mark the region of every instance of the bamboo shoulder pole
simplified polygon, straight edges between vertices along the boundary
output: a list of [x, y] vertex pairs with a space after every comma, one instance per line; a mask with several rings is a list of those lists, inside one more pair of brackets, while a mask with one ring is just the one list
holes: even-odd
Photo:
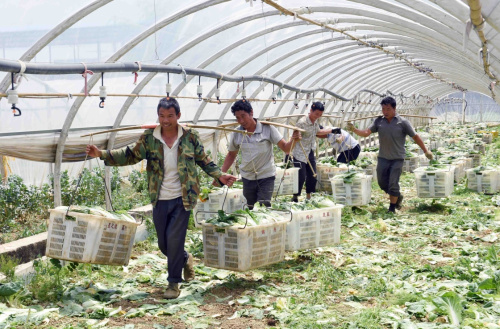
[[[139, 129], [154, 129], [159, 124], [152, 124], [150, 125], [143, 125], [135, 126], [120, 128], [111, 129], [83, 135], [80, 137], [86, 137], [101, 134], [112, 132]], [[232, 129], [228, 128], [223, 128], [215, 126], [196, 125], [187, 123], [185, 124], [181, 124], [181, 126], [183, 126], [191, 128], [206, 129], [219, 130], [239, 133], [244, 134], [252, 135], [254, 133], [241, 130]]]
[[266, 121], [260, 121], [262, 124], [271, 125], [288, 129], [293, 130], [294, 130], [298, 131], [302, 133], [306, 132], [306, 130], [299, 128], [298, 128], [294, 126], [277, 123]]
[[[300, 132], [305, 132], [305, 130], [298, 128], [294, 126], [278, 123], [271, 122], [262, 120], [258, 121], [262, 124], [271, 125], [288, 129], [292, 130], [296, 130]], [[232, 123], [222, 124], [217, 127], [226, 127], [235, 126], [239, 124], [236, 122]]]

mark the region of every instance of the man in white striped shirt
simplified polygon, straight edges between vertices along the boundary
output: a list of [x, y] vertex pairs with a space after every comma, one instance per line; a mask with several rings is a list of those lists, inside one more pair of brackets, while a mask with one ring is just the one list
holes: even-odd
[[359, 144], [357, 140], [352, 137], [348, 132], [339, 128], [334, 127], [331, 133], [327, 135], [327, 139], [332, 145], [333, 149], [335, 149], [337, 156], [338, 154], [337, 162], [342, 163], [348, 163], [357, 159], [360, 153], [361, 149]]

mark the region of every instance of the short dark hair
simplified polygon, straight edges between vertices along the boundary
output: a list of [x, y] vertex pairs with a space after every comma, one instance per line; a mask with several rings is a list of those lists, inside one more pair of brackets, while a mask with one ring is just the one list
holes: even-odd
[[324, 107], [323, 103], [318, 101], [319, 102], [314, 102], [311, 106], [311, 110], [315, 110], [324, 111]]
[[160, 108], [166, 109], [167, 110], [174, 107], [176, 115], [178, 115], [180, 112], [180, 107], [176, 99], [171, 97], [165, 97], [160, 100], [157, 107], [157, 113], [159, 116], [159, 112]]
[[388, 97], [383, 98], [380, 104], [381, 105], [389, 105], [393, 108], [395, 109], [396, 107], [396, 100], [392, 97], [388, 96]]
[[253, 110], [253, 109], [249, 101], [247, 100], [238, 100], [233, 104], [231, 108], [231, 112], [235, 115], [235, 112], [238, 111], [244, 111], [248, 113], [252, 112]]

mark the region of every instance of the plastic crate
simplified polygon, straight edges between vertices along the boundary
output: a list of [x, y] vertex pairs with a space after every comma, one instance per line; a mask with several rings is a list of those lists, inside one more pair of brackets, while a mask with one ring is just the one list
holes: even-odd
[[378, 152], [360, 152], [358, 158], [365, 157], [370, 158], [372, 160], [377, 161], [378, 157]]
[[481, 155], [479, 154], [469, 154], [468, 156], [472, 161], [472, 168], [473, 168], [477, 167], [481, 165]]
[[47, 236], [46, 252], [47, 257], [76, 262], [97, 264], [114, 265], [127, 265], [129, 261], [131, 251], [133, 246], [136, 230], [140, 223], [136, 223], [113, 219], [106, 217], [70, 211], [66, 217], [66, 210], [56, 209], [51, 209], [50, 213]]
[[[273, 196], [282, 195], [288, 195], [297, 194], [299, 189], [299, 172], [300, 168], [290, 168], [286, 169], [276, 168], [276, 175]], [[284, 176], [283, 182], [281, 181]]]
[[482, 141], [487, 144], [491, 144], [493, 140], [493, 135], [490, 133], [483, 133], [482, 137]]
[[404, 159], [403, 168], [403, 172], [410, 172], [410, 173], [414, 172], [415, 169], [419, 167], [419, 157], [417, 156], [413, 157]]
[[366, 175], [361, 173], [357, 173], [353, 179], [351, 183], [345, 183], [343, 177], [334, 177], [330, 180], [332, 187], [333, 196], [336, 201], [341, 204], [348, 205], [356, 206], [365, 205], [369, 203], [371, 199], [371, 189], [372, 175]]
[[495, 194], [500, 188], [498, 180], [498, 169], [486, 169], [477, 173], [475, 167], [473, 169], [466, 170], [467, 178], [468, 182], [467, 187], [470, 189], [487, 194]]
[[456, 160], [452, 162], [452, 164], [455, 168], [454, 173], [454, 180], [457, 184], [458, 183], [465, 177], [465, 168], [466, 162], [462, 159], [460, 160]]
[[282, 261], [284, 258], [285, 249], [286, 229], [287, 221], [282, 221], [271, 224], [241, 228], [219, 228], [211, 224], [203, 223], [203, 236], [204, 262], [205, 266], [230, 270], [235, 271], [244, 271], [264, 266]]
[[286, 234], [286, 243], [285, 250], [292, 251], [331, 245], [340, 242], [341, 218], [341, 211], [344, 205], [335, 205], [337, 206], [313, 210], [299, 211], [292, 211], [292, 221], [287, 223]]
[[486, 150], [485, 144], [481, 143], [475, 143], [473, 146], [473, 150], [477, 151], [484, 155], [485, 153], [485, 148]]
[[430, 161], [427, 158], [424, 154], [418, 156], [418, 167], [424, 167], [429, 166]]
[[195, 227], [201, 227], [201, 222], [207, 220], [212, 217], [217, 215], [218, 210], [223, 210], [227, 213], [231, 213], [237, 210], [243, 209], [246, 203], [246, 199], [243, 195], [243, 189], [231, 189], [223, 188], [208, 195], [208, 200], [204, 202], [198, 201], [198, 202], [193, 211], [194, 217]]
[[317, 177], [317, 191], [332, 192], [331, 187], [330, 179], [336, 175], [349, 171], [347, 167], [336, 167], [325, 165], [317, 165], [316, 169]]
[[414, 171], [417, 190], [417, 196], [421, 198], [444, 198], [449, 196], [453, 192], [454, 186], [454, 166], [449, 166], [445, 169], [438, 169], [429, 171], [429, 167], [422, 167], [418, 168]]

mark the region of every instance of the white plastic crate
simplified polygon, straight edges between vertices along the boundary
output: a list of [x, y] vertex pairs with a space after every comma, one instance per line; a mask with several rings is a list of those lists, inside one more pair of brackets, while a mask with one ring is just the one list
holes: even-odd
[[424, 167], [429, 166], [430, 161], [427, 158], [424, 154], [420, 155], [419, 154], [418, 161], [418, 167]]
[[472, 162], [473, 164], [473, 159], [468, 157], [462, 157], [464, 158], [460, 158], [458, 159], [464, 161], [464, 168], [465, 170], [473, 168]]
[[412, 173], [419, 165], [419, 157], [417, 156], [413, 157], [404, 159], [403, 168], [403, 172], [408, 172]]
[[344, 205], [337, 205], [333, 207], [312, 210], [298, 211], [292, 211], [292, 221], [287, 223], [286, 234], [287, 232], [285, 250], [292, 251], [331, 245], [340, 242], [341, 218], [341, 211]]
[[345, 183], [344, 178], [338, 176], [334, 177], [330, 180], [332, 187], [332, 191], [334, 199], [340, 204], [356, 206], [365, 205], [369, 203], [371, 199], [371, 188], [372, 176], [360, 173], [356, 173], [356, 174], [352, 180], [352, 183]]
[[[288, 195], [297, 194], [299, 189], [299, 172], [300, 168], [290, 168], [286, 169], [276, 168], [276, 175], [274, 187], [273, 196], [280, 195]], [[284, 176], [283, 183], [281, 181]]]
[[486, 150], [485, 144], [475, 143], [473, 147], [474, 150], [479, 152], [484, 155], [485, 153], [485, 148]]
[[[360, 171], [361, 169], [366, 175], [370, 175], [372, 176], [372, 180], [376, 182], [377, 180], [377, 175], [376, 170], [377, 164], [373, 163], [374, 164], [369, 165], [364, 168], [360, 167]], [[331, 186], [331, 183], [330, 184]]]
[[473, 168], [477, 167], [481, 165], [481, 155], [479, 154], [469, 154], [468, 156], [472, 161], [472, 168]]
[[482, 136], [482, 141], [487, 144], [491, 144], [493, 140], [493, 135], [490, 133], [483, 133]]
[[136, 230], [140, 223], [136, 223], [112, 219], [107, 217], [69, 211], [67, 218], [66, 214], [66, 210], [56, 209], [52, 209], [50, 212], [46, 250], [46, 256], [58, 259], [86, 263], [113, 265], [127, 265], [129, 261], [131, 251], [133, 246]]
[[325, 165], [317, 165], [317, 188], [318, 191], [332, 192], [332, 188], [330, 180], [334, 176], [348, 171], [347, 166], [343, 167], [336, 167]]
[[235, 271], [244, 271], [264, 266], [282, 261], [284, 258], [285, 249], [286, 229], [287, 221], [283, 221], [270, 224], [241, 228], [219, 228], [211, 224], [203, 223], [203, 234], [204, 262], [205, 266], [230, 270]]
[[493, 194], [499, 191], [498, 170], [493, 168], [480, 171], [476, 173], [476, 168], [466, 170], [468, 183], [467, 187], [470, 189], [487, 194]]
[[[207, 220], [212, 217], [217, 215], [218, 210], [224, 210], [227, 214], [244, 208], [246, 201], [242, 189], [228, 189], [225, 187], [208, 195], [208, 200], [204, 202], [198, 201], [193, 211], [193, 214], [195, 223], [195, 227], [201, 227], [201, 222]], [[227, 196], [225, 195], [227, 190]]]
[[454, 180], [457, 184], [458, 183], [465, 177], [465, 167], [466, 163], [463, 159], [461, 160], [456, 160], [452, 162], [452, 165], [455, 166], [454, 175]]
[[372, 160], [377, 161], [378, 157], [378, 152], [360, 152], [358, 158], [365, 157], [370, 158]]
[[449, 196], [453, 192], [454, 184], [454, 166], [447, 166], [446, 169], [429, 170], [431, 167], [422, 167], [418, 168], [414, 171], [418, 197], [423, 198], [444, 198]]

